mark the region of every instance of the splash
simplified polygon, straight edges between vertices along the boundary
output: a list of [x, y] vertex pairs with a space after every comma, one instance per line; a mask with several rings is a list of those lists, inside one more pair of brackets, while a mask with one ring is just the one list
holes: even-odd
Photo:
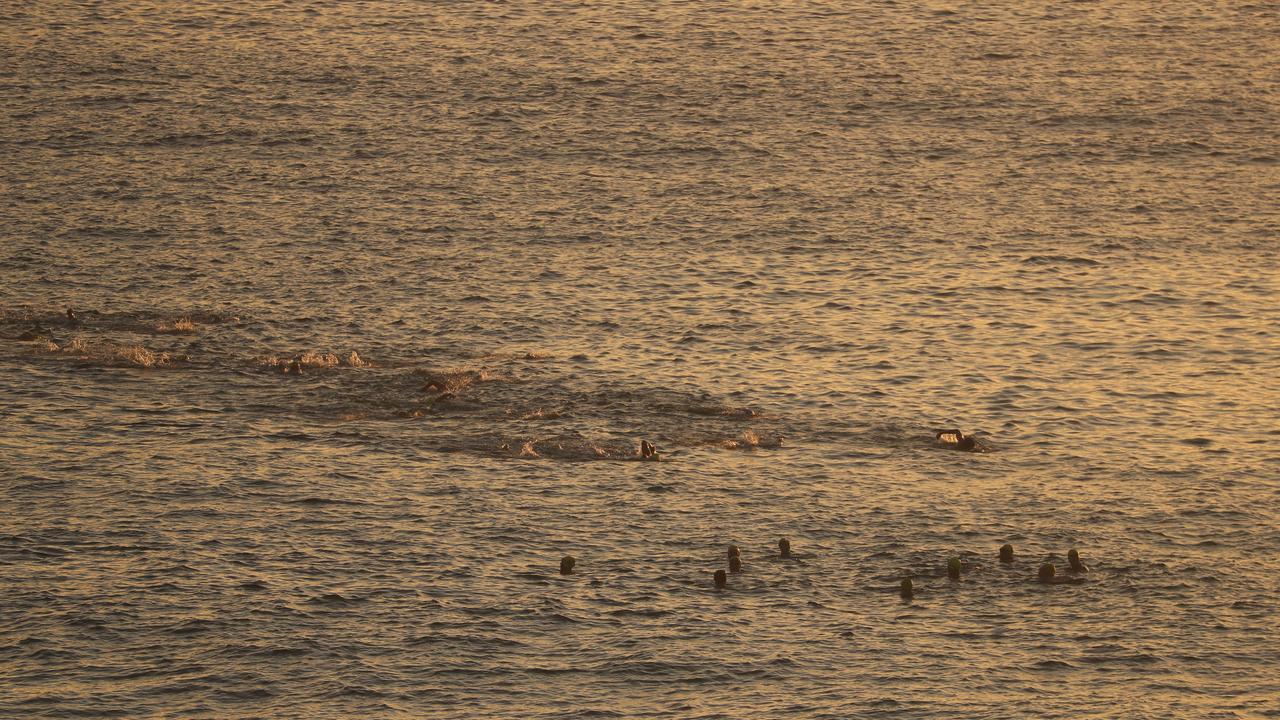
[[305, 351], [299, 355], [285, 357], [273, 355], [262, 359], [261, 362], [264, 366], [285, 372], [296, 362], [299, 367], [305, 370], [328, 369], [341, 367], [362, 368], [374, 367], [373, 363], [362, 358], [356, 351], [351, 351], [347, 356], [340, 356], [334, 353], [324, 353], [312, 351]]
[[746, 429], [735, 437], [724, 439], [714, 443], [726, 449], [739, 449], [743, 450], [764, 449], [775, 449], [783, 446], [783, 436], [775, 434], [761, 434], [752, 429]]
[[449, 449], [513, 458], [576, 461], [607, 460], [644, 460], [637, 444], [629, 443], [609, 443], [584, 437], [574, 432], [560, 435], [491, 444], [482, 442], [469, 445], [465, 444]]
[[156, 368], [169, 366], [178, 362], [189, 362], [190, 358], [185, 355], [177, 355], [162, 351], [158, 351], [139, 345], [130, 345], [90, 340], [78, 335], [62, 346], [51, 340], [47, 340], [39, 347], [46, 352], [72, 356], [79, 360], [108, 367], [123, 367]]
[[184, 317], [173, 320], [163, 320], [156, 322], [153, 329], [155, 333], [160, 334], [180, 335], [195, 334], [197, 331], [197, 324], [189, 318]]
[[422, 377], [424, 381], [421, 391], [430, 392], [458, 394], [476, 384], [495, 380], [496, 376], [490, 371], [486, 369], [438, 370], [421, 368], [413, 371], [414, 375]]

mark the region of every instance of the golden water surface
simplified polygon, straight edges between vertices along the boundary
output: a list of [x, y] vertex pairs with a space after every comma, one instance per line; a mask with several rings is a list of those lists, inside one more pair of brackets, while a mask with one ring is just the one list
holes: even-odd
[[[1280, 315], [1277, 256], [1280, 223], [1280, 10], [1271, 2], [382, 2], [61, 1], [0, 4], [0, 717], [849, 718], [1256, 718], [1280, 716]], [[1036, 568], [1076, 547], [1091, 569], [1078, 584], [1040, 585]], [[982, 453], [936, 447], [935, 431], [976, 432]], [[729, 543], [741, 546], [744, 570], [714, 589]], [[641, 439], [656, 443], [659, 462], [638, 462]], [[798, 557], [775, 557], [784, 536]], [[1017, 562], [995, 562], [1007, 541]]]

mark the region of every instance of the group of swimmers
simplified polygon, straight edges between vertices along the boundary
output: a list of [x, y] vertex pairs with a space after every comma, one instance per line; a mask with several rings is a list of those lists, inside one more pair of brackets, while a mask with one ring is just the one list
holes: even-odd
[[[727, 551], [729, 572], [739, 574], [742, 570], [741, 551], [737, 545], [729, 545]], [[798, 558], [792, 555], [790, 542], [787, 538], [783, 538], [778, 541], [779, 553], [778, 557], [782, 559], [793, 560]], [[717, 570], [713, 576], [714, 582], [717, 589], [722, 589], [726, 587], [728, 578], [724, 570]]]
[[[1082, 563], [1078, 550], [1072, 548], [1067, 555], [1069, 567], [1067, 576], [1058, 575], [1055, 565], [1050, 562], [1041, 563], [1038, 572], [1037, 582], [1047, 584], [1076, 584], [1084, 581], [1079, 575], [1089, 572], [1089, 568]], [[947, 563], [947, 577], [954, 582], [960, 580], [962, 572], [975, 566], [963, 562], [957, 557], [951, 557]], [[728, 573], [742, 573], [741, 549], [736, 545], [729, 545], [727, 551]], [[779, 553], [777, 557], [786, 560], [798, 560], [797, 556], [793, 555], [789, 539], [783, 538], [778, 541]], [[1014, 561], [1014, 547], [1010, 544], [1005, 544], [999, 549], [998, 558], [1001, 563], [1011, 565]], [[909, 577], [900, 582], [900, 596], [905, 599], [912, 599], [915, 593], [913, 582]], [[573, 573], [577, 560], [571, 556], [564, 556], [560, 563], [560, 575], [569, 575]], [[727, 587], [728, 575], [724, 569], [719, 569], [714, 572], [713, 579], [716, 589], [723, 589]]]
[[[1051, 562], [1045, 562], [1040, 565], [1037, 575], [1038, 582], [1046, 584], [1077, 584], [1084, 581], [1079, 575], [1089, 572], [1089, 568], [1082, 563], [1078, 550], [1073, 548], [1068, 553], [1068, 575], [1058, 575], [1056, 566]], [[959, 558], [953, 557], [947, 562], [947, 575], [950, 580], [956, 581], [960, 579], [962, 571], [974, 567], [962, 562]], [[1004, 544], [998, 552], [999, 563], [1008, 564], [1014, 563], [1014, 547], [1010, 544]], [[900, 595], [905, 599], [914, 598], [914, 588], [911, 579], [902, 579], [900, 586]]]
[[[936, 442], [941, 446], [949, 449], [970, 452], [990, 452], [990, 446], [973, 435], [968, 435], [957, 428], [935, 431]], [[653, 461], [659, 460], [659, 454], [655, 445], [647, 440], [641, 439], [637, 455], [639, 459]]]

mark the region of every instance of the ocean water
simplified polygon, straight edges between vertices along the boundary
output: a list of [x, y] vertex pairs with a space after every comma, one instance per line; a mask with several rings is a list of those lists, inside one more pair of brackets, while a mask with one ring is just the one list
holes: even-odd
[[[4, 4], [0, 13], [0, 717], [831, 718], [1280, 718], [1280, 271], [1280, 11], [1274, 3], [520, 2], [65, 2]], [[1035, 583], [1041, 561], [1064, 567], [1071, 547], [1092, 567], [1079, 584]], [[934, 444], [937, 429], [975, 432], [988, 452], [958, 453]], [[741, 545], [745, 571], [714, 587], [728, 544]], [[640, 461], [640, 441], [656, 443], [659, 462]], [[950, 557], [967, 564], [959, 582], [945, 577]], [[1016, 546], [1015, 564], [995, 562], [1004, 542]], [[776, 557], [783, 536], [799, 557]]]

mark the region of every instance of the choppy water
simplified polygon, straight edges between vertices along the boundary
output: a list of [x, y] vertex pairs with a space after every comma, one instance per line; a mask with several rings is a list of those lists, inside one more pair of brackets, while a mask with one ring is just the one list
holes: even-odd
[[[1280, 717], [1280, 449], [1280, 314], [1276, 252], [1280, 220], [1280, 12], [1273, 3], [795, 3], [41, 2], [0, 7], [0, 399], [0, 717], [1225, 717]], [[1076, 546], [1093, 569], [1083, 585], [1039, 586], [1034, 568]], [[993, 451], [973, 455], [934, 448], [933, 430], [976, 430]], [[731, 542], [743, 546], [746, 571], [717, 593], [710, 578]], [[981, 567], [950, 583], [942, 568], [956, 554]], [[799, 563], [770, 558], [783, 535], [804, 555]], [[641, 438], [657, 443], [662, 462], [633, 462]], [[1019, 551], [1012, 568], [993, 562], [1004, 541]], [[915, 578], [916, 600], [897, 597], [901, 578]], [[579, 559], [574, 576], [555, 572], [564, 554]]]

